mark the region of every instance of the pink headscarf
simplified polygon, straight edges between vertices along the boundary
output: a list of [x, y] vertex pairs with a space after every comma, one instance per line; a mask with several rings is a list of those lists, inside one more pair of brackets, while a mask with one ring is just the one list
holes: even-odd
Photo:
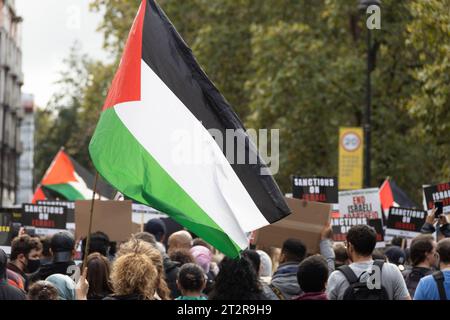
[[190, 252], [194, 258], [197, 264], [203, 269], [206, 274], [210, 271], [210, 266], [212, 258], [212, 254], [210, 250], [207, 248], [203, 246], [195, 246], [190, 249]]

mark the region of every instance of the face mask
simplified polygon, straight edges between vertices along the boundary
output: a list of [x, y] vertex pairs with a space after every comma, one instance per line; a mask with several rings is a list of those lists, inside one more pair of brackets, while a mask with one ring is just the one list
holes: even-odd
[[40, 260], [38, 259], [28, 259], [28, 263], [26, 269], [27, 273], [33, 273], [39, 269], [40, 265]]

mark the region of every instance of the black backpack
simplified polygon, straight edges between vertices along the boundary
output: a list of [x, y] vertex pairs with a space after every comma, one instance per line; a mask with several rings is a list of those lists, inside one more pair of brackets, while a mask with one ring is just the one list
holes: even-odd
[[440, 299], [441, 300], [448, 300], [446, 294], [444, 284], [444, 279], [445, 281], [444, 274], [443, 275], [442, 271], [438, 271], [434, 273], [433, 272], [433, 277], [437, 285], [439, 293]]
[[[389, 300], [389, 297], [385, 288], [386, 287], [381, 286], [380, 289], [375, 288], [371, 289], [368, 287], [367, 282], [361, 282], [360, 279], [363, 274], [358, 278], [350, 267], [345, 265], [338, 268], [344, 275], [349, 283], [349, 286], [344, 293], [343, 300]], [[381, 271], [385, 261], [379, 260], [374, 261], [374, 265], [378, 267], [381, 273]], [[380, 277], [381, 280], [381, 274]]]
[[402, 274], [404, 278], [406, 285], [411, 297], [413, 297], [419, 282], [422, 278], [430, 274], [432, 274], [432, 271], [428, 269], [420, 268], [415, 268], [415, 267], [409, 270], [405, 270]]

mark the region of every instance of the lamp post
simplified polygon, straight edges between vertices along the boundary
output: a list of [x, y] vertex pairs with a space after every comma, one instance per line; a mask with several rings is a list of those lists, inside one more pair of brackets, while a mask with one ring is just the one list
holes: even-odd
[[[371, 31], [368, 27], [367, 29], [367, 63], [366, 86], [366, 104], [364, 112], [364, 122], [363, 126], [364, 130], [364, 185], [365, 188], [369, 188], [371, 184], [371, 110], [372, 98], [371, 77], [371, 73], [374, 69], [374, 57], [372, 48]], [[372, 5], [380, 6], [381, 2], [380, 0], [359, 0], [358, 9], [366, 13], [368, 7]], [[365, 22], [363, 25], [366, 26]]]

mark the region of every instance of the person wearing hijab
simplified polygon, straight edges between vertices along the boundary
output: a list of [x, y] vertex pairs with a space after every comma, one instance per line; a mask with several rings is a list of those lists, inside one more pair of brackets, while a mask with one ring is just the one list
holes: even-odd
[[191, 248], [190, 252], [194, 258], [196, 264], [200, 266], [203, 270], [207, 278], [206, 287], [204, 290], [204, 293], [207, 294], [211, 291], [214, 283], [215, 275], [211, 270], [211, 264], [213, 256], [211, 250], [204, 246], [198, 245]]
[[47, 277], [45, 281], [47, 281], [51, 283], [57, 289], [60, 301], [61, 300], [76, 300], [75, 289], [75, 283], [69, 276], [61, 274], [54, 274], [48, 277]]
[[260, 260], [261, 260], [259, 273], [260, 279], [263, 283], [270, 284], [271, 279], [272, 275], [272, 261], [269, 255], [265, 252], [261, 250], [257, 250], [257, 252], [260, 256]]

